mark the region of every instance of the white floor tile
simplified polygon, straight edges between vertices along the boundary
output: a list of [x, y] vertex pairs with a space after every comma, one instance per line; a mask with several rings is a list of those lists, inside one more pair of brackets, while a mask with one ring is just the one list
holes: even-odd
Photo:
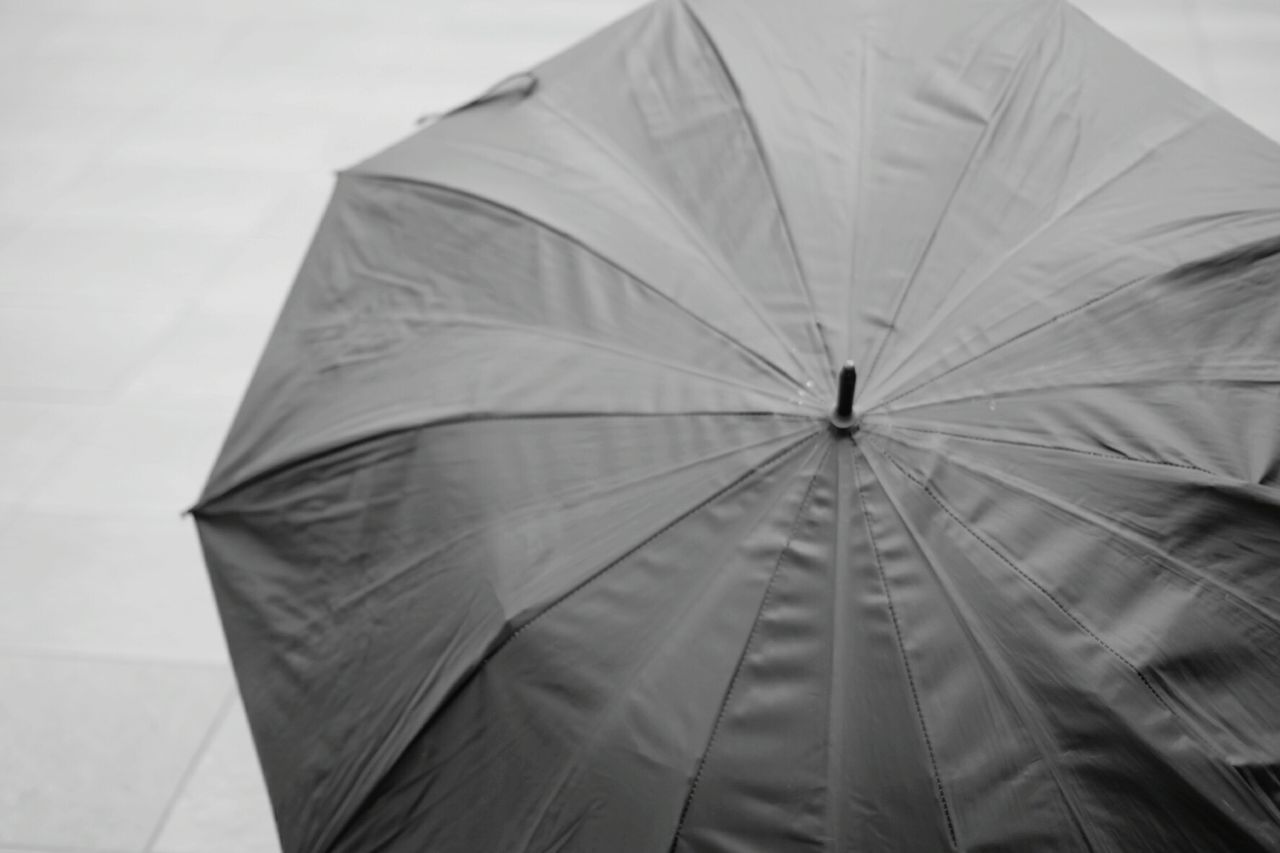
[[30, 211], [21, 214], [13, 213], [7, 213], [0, 209], [0, 251], [8, 246], [32, 226]]
[[15, 517], [20, 508], [20, 504], [14, 501], [3, 498], [0, 498], [0, 542], [6, 534], [11, 525], [15, 524]]
[[108, 163], [133, 166], [172, 168], [219, 168], [260, 172], [305, 172], [325, 169], [324, 143], [336, 120], [300, 111], [210, 109], [205, 105], [184, 99], [132, 123], [114, 144]]
[[184, 780], [214, 722], [231, 697], [231, 677], [224, 667], [159, 665], [116, 662], [94, 662], [36, 656], [0, 655], [0, 684], [5, 685], [0, 704], [0, 755], [4, 755], [4, 772], [0, 774], [0, 844], [141, 851], [158, 828], [179, 784]]
[[366, 99], [379, 97], [375, 84], [379, 74], [378, 68], [347, 69], [336, 56], [331, 65], [317, 68], [279, 62], [269, 65], [257, 65], [226, 59], [202, 72], [184, 90], [184, 97], [190, 102], [201, 104], [213, 111], [266, 111], [277, 110], [297, 113], [305, 110], [309, 115], [323, 117], [341, 115]]
[[310, 242], [325, 207], [331, 196], [335, 181], [334, 170], [351, 164], [344, 161], [332, 160], [332, 168], [307, 174], [293, 175], [281, 179], [276, 185], [278, 191], [274, 200], [260, 219], [255, 222], [252, 235], [239, 244], [246, 247], [256, 240], [279, 240], [289, 249], [305, 249]]
[[121, 21], [134, 21], [139, 26], [145, 26], [147, 22], [184, 22], [193, 29], [202, 28], [228, 17], [242, 17], [263, 5], [259, 0], [223, 0], [216, 4], [176, 4], [168, 0], [43, 0], [34, 4], [26, 0], [0, 0], [0, 15], [19, 16], [39, 20], [48, 19], [61, 25], [70, 20]]
[[102, 656], [121, 659], [226, 663], [227, 653], [193, 524], [174, 515], [168, 519], [88, 516], [23, 510], [16, 511], [0, 536], [0, 551], [5, 593], [0, 599], [0, 650], [32, 650], [91, 658]]
[[0, 82], [0, 101], [11, 101], [28, 94], [35, 94], [62, 104], [69, 110], [107, 105], [125, 108], [155, 104], [175, 94], [184, 83], [184, 73], [191, 74], [195, 68], [174, 68], [162, 59], [150, 59], [98, 62], [86, 57], [84, 60], [42, 63], [37, 63], [6, 75]]
[[[237, 315], [254, 314], [271, 319], [276, 316], [299, 269], [310, 242], [309, 232], [277, 237], [258, 237], [240, 242], [228, 265], [202, 288], [202, 293], [195, 304], [198, 310], [208, 313], [224, 313]], [[319, 210], [310, 210], [305, 214], [308, 219], [319, 219]], [[294, 228], [292, 224], [281, 221], [279, 226]]]
[[98, 146], [79, 140], [68, 143], [32, 143], [7, 139], [4, 131], [0, 129], [0, 215], [9, 218], [21, 217], [28, 222], [35, 222], [55, 207], [61, 193], [88, 169], [98, 152]]
[[227, 412], [232, 412], [246, 388], [274, 323], [274, 318], [261, 313], [237, 315], [190, 312], [175, 327], [172, 333], [155, 351], [124, 391], [121, 402], [125, 406], [180, 408], [192, 403], [204, 402], [224, 405]]
[[1211, 20], [1220, 16], [1243, 13], [1276, 17], [1280, 17], [1280, 7], [1272, 0], [1195, 0], [1196, 6], [1200, 9], [1206, 20]]
[[0, 106], [6, 111], [6, 121], [0, 124], [0, 144], [5, 152], [5, 168], [17, 168], [22, 158], [43, 151], [81, 153], [98, 151], [143, 110], [139, 107], [95, 104], [70, 105], [51, 97], [36, 84], [0, 89]]
[[101, 400], [116, 391], [154, 347], [176, 319], [173, 312], [123, 312], [99, 308], [33, 308], [7, 305], [0, 313], [0, 398], [43, 397]]
[[144, 228], [167, 230], [185, 230], [212, 235], [247, 236], [279, 195], [279, 185], [269, 172], [208, 167], [143, 165], [125, 162], [107, 162], [69, 184], [60, 196], [57, 210], [67, 221], [89, 226]]
[[[103, 407], [94, 405], [52, 404], [0, 400], [0, 501], [19, 502], [29, 497], [32, 491], [47, 477], [57, 461], [66, 455], [77, 437], [82, 437], [101, 416]], [[0, 553], [8, 550], [0, 544]]]
[[105, 412], [102, 421], [76, 442], [77, 446], [53, 467], [44, 483], [33, 491], [25, 505], [40, 512], [94, 515], [104, 512], [174, 519], [194, 502], [208, 473], [231, 418], [231, 407], [225, 402], [208, 405], [189, 404], [183, 407], [161, 409], [115, 406]]
[[225, 720], [180, 796], [168, 822], [155, 843], [154, 853], [277, 853], [280, 849], [265, 785], [257, 761], [252, 739], [242, 706], [238, 702]]
[[174, 314], [201, 292], [200, 288], [224, 269], [239, 246], [234, 239], [218, 234], [105, 224], [91, 224], [50, 214], [0, 248], [0, 299], [8, 307], [85, 310], [90, 308], [115, 313]]
[[1201, 6], [1200, 26], [1206, 47], [1211, 74], [1220, 92], [1219, 99], [1225, 106], [1243, 119], [1274, 138], [1280, 139], [1280, 60], [1280, 4], [1271, 4], [1267, 9], [1240, 4], [1219, 9], [1216, 14], [1206, 14]]
[[1188, 10], [1180, 4], [1171, 8], [1168, 3], [1149, 7], [1141, 4], [1105, 2], [1098, 0], [1073, 0], [1074, 4], [1109, 31], [1142, 54], [1198, 90], [1209, 93], [1210, 85], [1202, 45], [1198, 40], [1194, 22]]

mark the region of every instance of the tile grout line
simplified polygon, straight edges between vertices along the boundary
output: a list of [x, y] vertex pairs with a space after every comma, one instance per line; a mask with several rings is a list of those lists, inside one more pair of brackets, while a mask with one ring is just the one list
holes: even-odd
[[[224, 671], [231, 675], [234, 684], [234, 673], [227, 660], [156, 658], [125, 654], [94, 654], [62, 649], [25, 647], [0, 643], [0, 657], [38, 659], [53, 661], [130, 666], [141, 666], [167, 668], [200, 669]], [[1, 847], [0, 853], [5, 853]]]
[[172, 817], [181, 798], [194, 777], [202, 759], [209, 751], [220, 729], [230, 716], [238, 695], [238, 690], [234, 683], [228, 690], [206, 732], [194, 752], [165, 807], [157, 820], [155, 827], [142, 849], [146, 853], [152, 853]]
[[[31, 851], [31, 853], [134, 853], [132, 851], [121, 848], [75, 847], [65, 847], [40, 843], [16, 842], [21, 844], [22, 848], [0, 847], [0, 853], [16, 853], [19, 849], [23, 851]], [[2, 842], [7, 844], [10, 842]]]

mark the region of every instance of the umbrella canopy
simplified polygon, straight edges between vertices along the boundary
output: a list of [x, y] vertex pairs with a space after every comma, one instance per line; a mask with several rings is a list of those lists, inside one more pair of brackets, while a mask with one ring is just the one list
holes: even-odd
[[[1280, 148], [1149, 63], [1059, 0], [671, 0], [642, 10], [343, 174], [196, 513], [237, 674], [287, 851], [620, 851], [1278, 851], [1280, 843]], [[837, 411], [837, 380], [847, 362], [853, 410]]]

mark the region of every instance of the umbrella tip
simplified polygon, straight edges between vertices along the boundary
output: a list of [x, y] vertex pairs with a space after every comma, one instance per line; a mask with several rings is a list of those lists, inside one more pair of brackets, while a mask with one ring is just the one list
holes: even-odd
[[830, 417], [831, 424], [838, 430], [848, 433], [854, 425], [853, 402], [857, 378], [856, 369], [853, 361], [849, 361], [844, 364], [839, 374], [837, 403]]

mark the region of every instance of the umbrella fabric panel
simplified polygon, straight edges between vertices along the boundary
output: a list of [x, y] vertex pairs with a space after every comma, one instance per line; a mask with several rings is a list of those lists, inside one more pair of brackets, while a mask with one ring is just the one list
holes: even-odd
[[1195, 583], [1234, 591], [1236, 597], [1274, 613], [1279, 604], [1274, 567], [1274, 550], [1280, 543], [1280, 501], [1272, 488], [1243, 484], [1198, 471], [1119, 457], [1083, 456], [1072, 451], [956, 437], [923, 435], [900, 431], [891, 440], [913, 457], [941, 453], [970, 475], [1000, 491], [1023, 489], [1017, 501], [1036, 501], [1069, 514], [1069, 524], [1095, 527], [1094, 536], [1119, 538], [1136, 554], [1198, 579]]
[[[1100, 460], [1085, 465], [1044, 454], [1033, 460], [1025, 449], [975, 453], [956, 441], [946, 448], [955, 468], [956, 495], [979, 489], [1023, 513], [1008, 510], [987, 522], [981, 529], [1027, 572], [1063, 595], [1120, 654], [1149, 668], [1149, 672], [1187, 712], [1220, 757], [1232, 765], [1280, 765], [1280, 736], [1272, 729], [1280, 677], [1280, 581], [1276, 577], [1274, 555], [1280, 547], [1280, 503], [1273, 491], [1240, 485], [1174, 469]], [[927, 455], [941, 448], [902, 443], [896, 454], [919, 465]], [[947, 481], [935, 476], [940, 493]]]
[[404, 432], [349, 447], [234, 492], [201, 510], [201, 534], [239, 678], [288, 849], [320, 849], [469, 671], [518, 626], [665, 527], [814, 433], [812, 425], [774, 418], [704, 418], [539, 419], [457, 424]]
[[[1227, 742], [1214, 742], [1183, 702], [1176, 685], [1167, 683], [1154, 656], [1163, 643], [1185, 642], [1177, 629], [1160, 628], [1191, 614], [1190, 632], [1211, 624], [1214, 629], [1197, 637], [1210, 652], [1214, 641], [1235, 630], [1220, 610], [1173, 587], [1161, 595], [1141, 561], [1122, 559], [1088, 532], [1047, 523], [1045, 510], [1025, 501], [1013, 504], [931, 455], [912, 458], [899, 446], [885, 447], [878, 441], [864, 447], [867, 458], [901, 518], [944, 583], [953, 605], [962, 609], [966, 629], [988, 666], [1006, 677], [1003, 690], [1027, 697], [1017, 729], [1038, 734], [1045, 763], [1056, 766], [1054, 782], [1073, 803], [1078, 823], [1061, 825], [1054, 837], [1060, 840], [1081, 832], [1099, 850], [1271, 850], [1280, 842], [1275, 806], [1252, 781], [1233, 769]], [[966, 785], [981, 777], [973, 771], [998, 755], [998, 738], [975, 739], [961, 738], [971, 762], [957, 781]], [[956, 743], [943, 728], [938, 735], [940, 754]], [[1267, 743], [1266, 722], [1250, 736], [1255, 745]], [[1210, 683], [1192, 666], [1185, 675], [1187, 682]], [[1157, 645], [1142, 647], [1144, 629], [1158, 635]], [[1262, 667], [1249, 673], [1266, 683], [1266, 664], [1252, 656]], [[930, 623], [924, 614], [909, 625], [922, 630]], [[925, 696], [940, 695], [931, 683], [922, 685]], [[996, 821], [975, 828], [985, 832], [1001, 824]], [[973, 674], [984, 668], [970, 665], [961, 670]], [[989, 796], [997, 787], [978, 788]]]
[[821, 320], [801, 270], [788, 220], [779, 202], [775, 181], [755, 129], [716, 50], [686, 6], [675, 3], [654, 4], [626, 30], [618, 28], [605, 37], [590, 40], [540, 67], [537, 104], [553, 111], [658, 200], [671, 219], [729, 279], [742, 289], [778, 329], [809, 374], [830, 393], [833, 359], [818, 331]]
[[904, 667], [909, 674], [915, 715], [926, 737], [931, 765], [948, 821], [948, 833], [956, 849], [1086, 849], [1100, 842], [1083, 824], [1089, 820], [1079, 781], [1067, 773], [1072, 757], [1065, 755], [1037, 705], [1036, 681], [1045, 662], [1040, 655], [1013, 661], [1005, 626], [1016, 617], [1005, 590], [996, 598], [975, 574], [954, 571], [957, 563], [949, 549], [935, 537], [933, 518], [905, 504], [862, 445], [856, 456], [867, 530], [889, 603]]
[[[1271, 239], [1156, 276], [1123, 284], [1075, 310], [985, 351], [932, 387], [924, 386], [868, 419], [889, 429], [943, 433], [1079, 452], [1084, 466], [1093, 454], [1154, 462], [1196, 470], [1247, 483], [1275, 485], [1280, 457], [1280, 362], [1280, 324], [1273, 318], [1280, 296], [1280, 241]], [[1280, 228], [1280, 198], [1275, 223]]]
[[[998, 378], [1000, 371], [1042, 363], [1048, 372], [1054, 364], [1040, 349], [1051, 347], [1061, 325], [1088, 335], [1079, 323], [1111, 309], [1115, 298], [1137, 316], [1152, 302], [1160, 313], [1201, 307], [1207, 313], [1186, 313], [1184, 325], [1214, 322], [1207, 312], [1225, 307], [1236, 294], [1222, 295], [1221, 289], [1243, 273], [1239, 259], [1215, 275], [1227, 280], [1200, 295], [1194, 284], [1207, 278], [1189, 265], [1184, 278], [1175, 269], [1272, 239], [1280, 227], [1280, 155], [1273, 144], [1221, 111], [1190, 125], [1175, 138], [1107, 167], [1102, 182], [1070, 202], [1064, 214], [995, 262], [965, 270], [929, 316], [889, 346], [898, 355], [883, 362], [862, 396], [867, 411], [914, 401], [929, 384], [944, 376], [952, 396], [977, 378]], [[1057, 338], [1076, 360], [1103, 359], [1126, 343], [1116, 340], [1085, 348], [1077, 338]], [[1222, 151], [1234, 151], [1232, 169], [1209, 168]], [[1003, 361], [988, 361], [988, 352], [1014, 345]], [[1139, 338], [1128, 342], [1131, 349], [1162, 342]]]
[[[799, 16], [783, 4], [760, 4], [745, 16], [715, 3], [691, 4], [727, 61], [776, 171], [787, 215], [803, 244], [802, 256], [826, 326], [843, 326], [834, 353], [870, 369], [885, 338], [915, 328], [962, 273], [1013, 247], [1092, 178], [1120, 147], [1148, 143], [1158, 132], [1212, 109], [1204, 99], [1107, 38], [1066, 4], [997, 2], [941, 5], [872, 3], [814, 4]], [[1125, 88], [1108, 85], [1123, 76]]]
[[[818, 374], [748, 289], [736, 280], [730, 268], [654, 183], [564, 116], [540, 88], [526, 100], [497, 102], [462, 111], [356, 167], [351, 174], [447, 188], [504, 206], [567, 237], [616, 266], [657, 293], [702, 320], [712, 334], [727, 337], [749, 350], [785, 384], [803, 393]], [[793, 312], [803, 309], [797, 295]], [[553, 91], [554, 79], [543, 85]]]
[[[1066, 3], [1050, 3], [1031, 16], [1015, 6], [1005, 7], [990, 33], [966, 33], [963, 48], [1001, 55], [1000, 44], [1008, 44], [1005, 64], [990, 81], [974, 74], [965, 52], [938, 61], [964, 64], [964, 74], [949, 69], [904, 87], [903, 107], [888, 105], [889, 119], [875, 122], [887, 143], [912, 135], [911, 127], [943, 125], [949, 144], [913, 146], [909, 158], [889, 150], [875, 160], [863, 197], [875, 215], [857, 237], [862, 247], [852, 287], [889, 295], [888, 307], [876, 302], [869, 312], [856, 305], [854, 322], [862, 348], [851, 352], [868, 370], [865, 405], [874, 407], [879, 391], [893, 389], [898, 374], [947, 366], [938, 349], [955, 339], [984, 333], [995, 315], [1002, 318], [1014, 304], [1043, 299], [1045, 276], [1056, 276], [1063, 264], [1042, 264], [1045, 252], [1071, 245], [1074, 260], [1092, 253], [1072, 232], [1099, 210], [1108, 220], [1098, 228], [1106, 249], [1113, 249], [1133, 225], [1111, 204], [1118, 195], [1166, 206], [1159, 192], [1115, 184], [1155, 149], [1217, 110], [1208, 101], [1113, 42]], [[946, 108], [969, 120], [947, 133], [946, 118], [931, 115]], [[908, 235], [891, 233], [890, 223], [913, 222]]]
[[206, 492], [205, 500], [281, 465], [379, 433], [478, 413], [494, 416], [528, 413], [801, 412], [815, 408], [805, 389], [780, 377], [733, 334], [710, 329], [706, 320], [562, 235], [494, 205], [429, 188], [352, 178], [342, 180], [270, 341]]
[[689, 4], [727, 64], [777, 175], [779, 193], [837, 365], [849, 357], [868, 368], [868, 345], [885, 334], [907, 256], [928, 244], [938, 213], [946, 207], [951, 180], [964, 172], [967, 150], [981, 138], [1004, 82], [1010, 83], [1041, 12], [1054, 4], [975, 3], [940, 5], [829, 2], [809, 4], [801, 16], [783, 4], [755, 4], [750, 15], [740, 15], [729, 5], [693, 2]]
[[866, 506], [884, 502], [860, 480], [852, 444], [833, 444], [811, 489], [804, 518], [798, 521], [791, 548], [780, 563], [724, 699], [718, 722], [701, 758], [672, 849], [678, 851], [873, 849], [928, 851], [954, 849], [952, 819], [942, 793], [932, 750], [916, 701], [915, 676], [907, 660], [893, 599], [903, 591], [891, 594]]
[[373, 850], [393, 841], [407, 849], [554, 849], [666, 851], [686, 793], [739, 656], [780, 564], [794, 548], [794, 534], [827, 442], [812, 436], [686, 514], [639, 547], [610, 564], [512, 635], [457, 692], [406, 750], [333, 849], [337, 851]]

